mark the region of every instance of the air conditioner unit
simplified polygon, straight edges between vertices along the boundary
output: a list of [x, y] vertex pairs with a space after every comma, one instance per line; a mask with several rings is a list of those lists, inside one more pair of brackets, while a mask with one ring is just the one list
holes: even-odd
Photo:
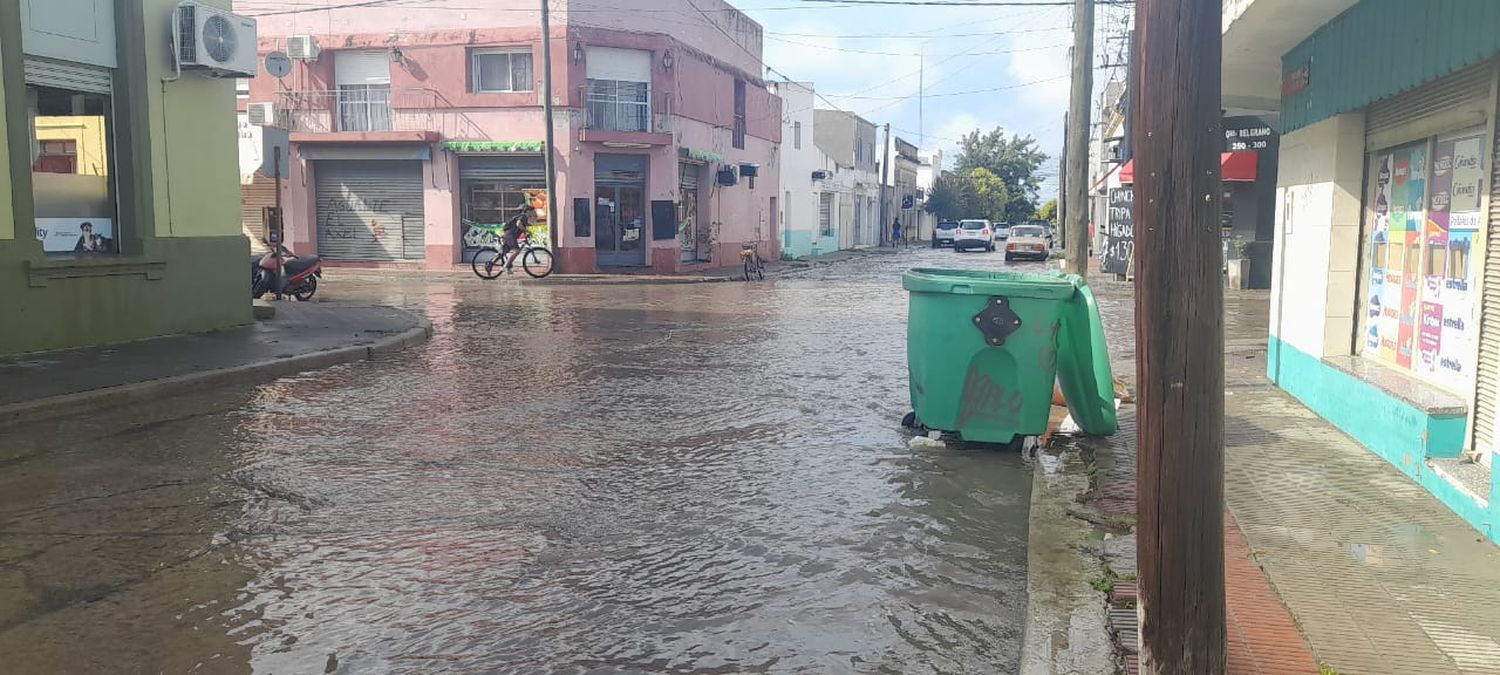
[[287, 38], [287, 50], [289, 58], [300, 60], [317, 60], [320, 55], [320, 49], [315, 37], [310, 35], [292, 36]]
[[738, 176], [736, 170], [732, 167], [725, 166], [719, 169], [716, 173], [716, 183], [721, 186], [727, 187], [736, 185], [738, 182]]
[[204, 69], [217, 76], [253, 77], [257, 72], [258, 61], [256, 23], [254, 19], [189, 0], [185, 0], [178, 5], [175, 16], [177, 57], [179, 65], [184, 68]]
[[247, 108], [248, 120], [250, 124], [258, 126], [276, 126], [278, 121], [276, 111], [276, 104], [271, 102], [263, 102], [261, 103], [250, 103]]

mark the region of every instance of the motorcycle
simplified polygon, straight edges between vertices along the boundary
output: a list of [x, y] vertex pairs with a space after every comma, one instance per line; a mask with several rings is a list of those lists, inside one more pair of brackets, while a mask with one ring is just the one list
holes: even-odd
[[277, 261], [274, 251], [260, 256], [251, 257], [251, 297], [256, 300], [268, 293], [275, 293], [278, 298], [289, 295], [300, 301], [309, 301], [314, 295], [322, 275], [321, 258], [315, 255], [300, 258], [282, 246], [282, 259], [281, 264], [284, 270], [284, 282], [277, 289]]

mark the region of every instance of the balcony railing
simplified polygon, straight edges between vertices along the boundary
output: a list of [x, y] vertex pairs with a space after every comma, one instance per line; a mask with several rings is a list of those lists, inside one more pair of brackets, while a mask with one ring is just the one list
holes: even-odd
[[661, 94], [656, 97], [658, 104], [653, 105], [648, 83], [607, 80], [590, 80], [587, 84], [579, 86], [580, 98], [584, 103], [586, 128], [604, 130], [628, 132], [662, 132], [670, 129], [670, 98]]
[[314, 133], [349, 132], [410, 131], [437, 132], [448, 138], [484, 138], [484, 131], [469, 118], [468, 111], [455, 106], [435, 90], [418, 88], [406, 89], [390, 89], [382, 87], [338, 90], [288, 90], [279, 93], [277, 103], [278, 123], [293, 132]]

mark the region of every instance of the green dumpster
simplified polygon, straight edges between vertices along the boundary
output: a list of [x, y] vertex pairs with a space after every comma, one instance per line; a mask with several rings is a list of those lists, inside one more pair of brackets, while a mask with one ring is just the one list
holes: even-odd
[[[903, 276], [903, 285], [909, 292], [908, 339], [909, 391], [917, 422], [928, 428], [958, 433], [966, 441], [1005, 443], [1046, 432], [1058, 370], [1060, 347], [1071, 351], [1062, 358], [1093, 364], [1089, 348], [1102, 343], [1102, 334], [1088, 330], [1098, 321], [1091, 297], [1080, 297], [1081, 278], [1056, 274], [1024, 274], [967, 270], [912, 269]], [[1102, 424], [1084, 425], [1088, 433], [1113, 433], [1113, 400], [1093, 395], [1069, 401], [1071, 407], [1087, 406], [1094, 414], [1081, 416], [1102, 423], [1100, 407], [1109, 406], [1108, 429]], [[1068, 389], [1099, 390], [1096, 379], [1072, 371]], [[1102, 376], [1109, 382], [1107, 358]]]

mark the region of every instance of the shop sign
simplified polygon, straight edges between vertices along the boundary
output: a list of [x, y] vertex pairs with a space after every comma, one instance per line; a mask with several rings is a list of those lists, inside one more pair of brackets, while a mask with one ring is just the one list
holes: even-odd
[[1130, 273], [1133, 261], [1134, 234], [1133, 229], [1133, 187], [1128, 187], [1110, 188], [1108, 195], [1108, 211], [1106, 241], [1101, 256], [1101, 267], [1103, 271], [1119, 275], [1126, 275]]
[[1278, 140], [1278, 133], [1259, 117], [1232, 117], [1224, 119], [1225, 151], [1232, 152], [1267, 150], [1275, 146]]

